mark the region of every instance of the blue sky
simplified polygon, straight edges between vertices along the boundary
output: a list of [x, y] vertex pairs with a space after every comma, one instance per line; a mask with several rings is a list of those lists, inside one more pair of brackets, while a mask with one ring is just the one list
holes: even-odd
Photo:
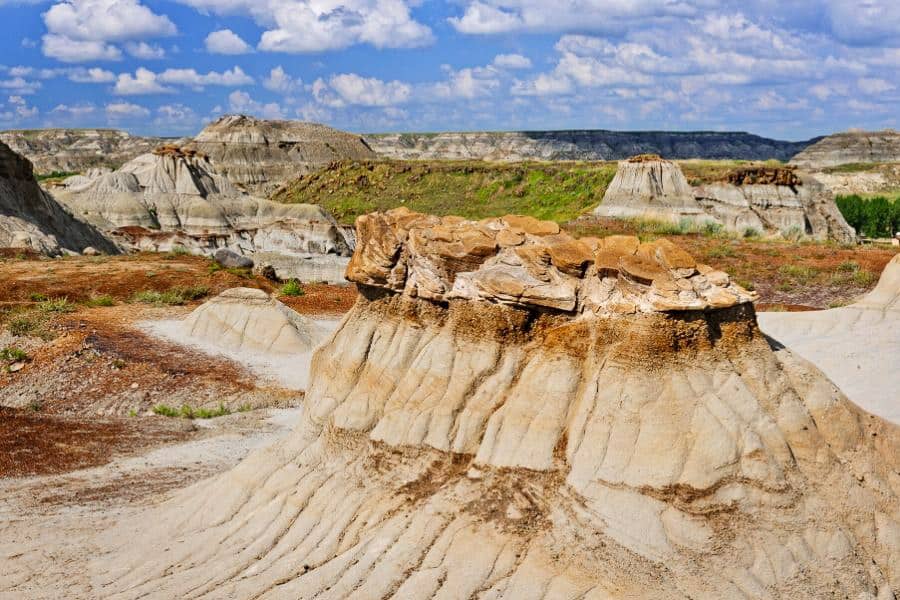
[[358, 132], [588, 128], [694, 130], [743, 130], [784, 139], [801, 139], [855, 127], [869, 129], [898, 127], [900, 91], [900, 2], [894, 0], [389, 0], [0, 0], [0, 14], [6, 32], [0, 43], [0, 128], [112, 126], [143, 134], [190, 135], [221, 113], [240, 112], [266, 117], [311, 120]]

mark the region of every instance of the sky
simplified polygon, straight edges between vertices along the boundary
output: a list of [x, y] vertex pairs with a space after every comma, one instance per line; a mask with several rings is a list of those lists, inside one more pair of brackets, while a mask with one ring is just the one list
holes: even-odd
[[7, 32], [0, 40], [0, 128], [114, 127], [145, 135], [188, 136], [226, 112], [314, 121], [357, 132], [573, 129], [660, 130], [740, 130], [780, 139], [799, 140], [852, 128], [878, 129], [899, 127], [900, 109], [900, 0], [99, 0], [0, 0], [0, 18]]

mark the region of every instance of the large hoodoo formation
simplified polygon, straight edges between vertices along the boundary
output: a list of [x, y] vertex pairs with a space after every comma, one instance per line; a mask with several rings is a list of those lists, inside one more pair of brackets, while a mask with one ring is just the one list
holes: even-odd
[[476, 222], [395, 210], [357, 220], [358, 245], [346, 274], [361, 287], [359, 300], [329, 341], [315, 353], [304, 416], [288, 441], [252, 455], [230, 473], [191, 487], [137, 522], [121, 525], [93, 542], [104, 552], [91, 566], [96, 589], [116, 598], [156, 597], [321, 598], [711, 598], [840, 597], [888, 599], [900, 586], [900, 436], [896, 427], [860, 411], [817, 371], [782, 347], [774, 352], [756, 326], [750, 293], [665, 240], [641, 243], [637, 238], [573, 239], [551, 223], [513, 216]]
[[653, 154], [644, 154], [635, 156], [620, 162], [615, 176], [606, 191], [600, 206], [594, 211], [598, 216], [619, 217], [638, 217], [667, 219], [692, 218], [698, 219], [707, 216], [694, 199], [691, 187], [678, 165]]

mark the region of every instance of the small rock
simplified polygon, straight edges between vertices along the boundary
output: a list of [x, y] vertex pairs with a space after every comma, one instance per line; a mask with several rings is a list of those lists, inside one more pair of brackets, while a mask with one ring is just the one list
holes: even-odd
[[254, 264], [253, 260], [248, 257], [240, 255], [238, 253], [226, 248], [221, 248], [215, 252], [214, 259], [220, 266], [227, 268], [252, 268]]
[[22, 362], [16, 362], [11, 364], [7, 369], [11, 372], [17, 372], [23, 369], [24, 367], [24, 363]]
[[82, 250], [82, 255], [85, 256], [99, 256], [100, 252], [95, 248], [91, 246], [88, 246]]
[[132, 383], [130, 387], [132, 388], [130, 389], [138, 389], [139, 385], [138, 383]]

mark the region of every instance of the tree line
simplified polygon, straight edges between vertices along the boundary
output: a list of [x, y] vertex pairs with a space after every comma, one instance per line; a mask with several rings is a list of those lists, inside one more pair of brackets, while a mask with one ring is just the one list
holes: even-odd
[[891, 237], [900, 231], [900, 197], [892, 199], [881, 196], [869, 198], [864, 198], [858, 195], [836, 196], [836, 204], [848, 224], [854, 228], [858, 234], [868, 237], [878, 238]]

